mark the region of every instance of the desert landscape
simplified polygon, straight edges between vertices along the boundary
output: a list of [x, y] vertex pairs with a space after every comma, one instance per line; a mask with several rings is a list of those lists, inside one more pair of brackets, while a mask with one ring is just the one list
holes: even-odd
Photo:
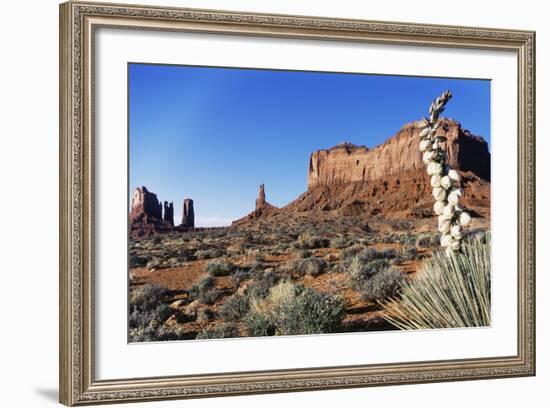
[[[388, 317], [384, 302], [398, 296], [403, 284], [415, 279], [424, 262], [441, 247], [437, 219], [434, 215], [432, 189], [418, 145], [422, 128], [421, 121], [406, 124], [383, 143], [371, 148], [344, 142], [330, 148], [311, 152], [308, 166], [303, 173], [307, 178], [307, 191], [280, 208], [269, 203], [269, 185], [259, 185], [256, 203], [250, 203], [251, 212], [233, 221], [230, 226], [202, 228], [195, 227], [195, 212], [200, 211], [200, 203], [195, 203], [192, 197], [182, 197], [182, 220], [174, 221], [174, 203], [160, 202], [152, 186], [137, 187], [133, 193], [129, 219], [129, 342], [262, 336], [334, 333], [398, 329]], [[437, 135], [442, 142], [448, 165], [460, 174], [461, 202], [472, 217], [463, 239], [482, 234], [490, 229], [490, 155], [487, 142], [483, 138], [472, 134], [453, 119], [443, 118], [438, 121]]]

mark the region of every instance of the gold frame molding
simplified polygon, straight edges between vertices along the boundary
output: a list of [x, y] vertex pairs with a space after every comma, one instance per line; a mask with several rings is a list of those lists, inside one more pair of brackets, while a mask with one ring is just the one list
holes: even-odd
[[[242, 13], [238, 12], [78, 2], [60, 4], [60, 305], [60, 403], [71, 405], [294, 391], [510, 377], [535, 375], [535, 32], [526, 31], [296, 16]], [[102, 380], [95, 380], [94, 325], [94, 125], [93, 52], [95, 31], [98, 27], [225, 34], [233, 35], [350, 41], [405, 45], [418, 45], [512, 51], [517, 54], [518, 72], [518, 164], [518, 347], [516, 355], [487, 358], [370, 365], [345, 366], [238, 373]]]

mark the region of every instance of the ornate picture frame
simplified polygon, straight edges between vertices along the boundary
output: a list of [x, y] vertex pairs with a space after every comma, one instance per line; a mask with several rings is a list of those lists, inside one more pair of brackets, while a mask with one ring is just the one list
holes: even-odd
[[[535, 375], [535, 32], [526, 31], [354, 20], [145, 6], [77, 2], [61, 3], [60, 10], [60, 321], [60, 402], [67, 405], [154, 400], [345, 388], [353, 387], [528, 376]], [[115, 379], [96, 379], [95, 316], [95, 190], [95, 146], [94, 51], [96, 30], [102, 27], [145, 31], [207, 33], [241, 36], [438, 47], [453, 49], [499, 50], [513, 52], [517, 57], [517, 94], [518, 98], [517, 129], [518, 190], [517, 249], [517, 354], [478, 358], [379, 364], [366, 364], [294, 369]]]

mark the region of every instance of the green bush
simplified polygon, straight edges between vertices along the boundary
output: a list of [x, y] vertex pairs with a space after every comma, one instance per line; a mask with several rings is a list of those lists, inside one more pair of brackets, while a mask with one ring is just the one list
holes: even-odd
[[217, 289], [213, 288], [205, 291], [201, 291], [198, 296], [197, 298], [200, 302], [204, 304], [211, 305], [213, 304], [219, 299], [223, 296], [223, 292]]
[[400, 329], [417, 329], [486, 326], [490, 325], [491, 293], [490, 232], [485, 232], [464, 239], [461, 246], [461, 251], [448, 255], [442, 251], [435, 252], [431, 259], [425, 262], [415, 278], [403, 284], [400, 297], [383, 303], [385, 307], [384, 318]]
[[170, 307], [161, 302], [171, 293], [168, 289], [158, 285], [151, 284], [147, 284], [133, 290], [130, 296], [129, 325], [129, 338], [131, 342], [146, 341], [171, 340], [177, 338], [179, 334], [168, 329], [161, 324], [168, 319], [172, 314]]
[[431, 244], [431, 235], [429, 234], [422, 234], [418, 236], [416, 242], [416, 247], [421, 248], [426, 248], [430, 246]]
[[333, 239], [332, 238], [330, 245], [332, 248], [336, 248], [339, 249], [344, 248], [348, 245], [348, 241], [346, 238], [342, 237], [338, 237]]
[[308, 249], [325, 248], [330, 245], [330, 240], [322, 237], [316, 236], [312, 236], [308, 234], [304, 234], [299, 236], [297, 241], [294, 243], [294, 247], [298, 249]]
[[211, 259], [213, 259], [221, 257], [225, 255], [224, 251], [218, 248], [212, 248], [214, 249], [209, 249], [197, 250], [195, 253], [195, 257], [200, 260]]
[[246, 321], [247, 327], [251, 335], [287, 335], [328, 333], [336, 331], [340, 326], [341, 320], [344, 314], [344, 303], [341, 298], [318, 292], [312, 289], [308, 288], [285, 281], [271, 288], [268, 296], [262, 299], [251, 298], [249, 315]]
[[379, 301], [388, 298], [394, 297], [398, 294], [401, 287], [405, 281], [405, 278], [403, 273], [397, 270], [389, 268], [387, 268], [375, 274], [370, 278], [364, 281], [361, 286], [361, 292], [363, 297], [368, 300], [375, 301]]
[[263, 336], [271, 336], [275, 335], [276, 328], [273, 322], [268, 318], [270, 317], [260, 314], [254, 313], [247, 316], [245, 323], [248, 330], [250, 336], [256, 336], [254, 337]]
[[211, 262], [207, 265], [206, 270], [210, 275], [215, 276], [228, 276], [235, 269], [234, 265], [228, 262], [222, 261], [217, 261], [215, 262]]
[[312, 276], [316, 276], [322, 273], [326, 268], [326, 263], [323, 259], [315, 257], [304, 259], [298, 262], [296, 266], [297, 271], [303, 274], [311, 275]]
[[389, 268], [390, 266], [389, 262], [384, 259], [375, 259], [365, 263], [358, 257], [354, 257], [346, 266], [346, 271], [350, 276], [353, 286], [358, 290], [362, 290], [364, 283], [370, 279], [376, 274]]
[[235, 295], [235, 296], [222, 304], [219, 310], [219, 313], [222, 318], [227, 321], [236, 321], [240, 320], [245, 317], [249, 310], [249, 301], [248, 297], [239, 295]]
[[238, 337], [238, 332], [237, 327], [232, 323], [223, 323], [211, 328], [205, 329], [198, 334], [196, 338], [199, 339], [212, 339], [229, 338]]
[[249, 279], [251, 276], [251, 272], [246, 270], [240, 269], [238, 269], [238, 270], [231, 274], [231, 281], [235, 287], [238, 287], [242, 281]]
[[360, 245], [354, 245], [343, 249], [342, 252], [342, 258], [347, 259], [353, 258], [357, 256], [362, 251], [366, 250], [366, 246], [358, 244]]
[[129, 256], [129, 267], [133, 269], [134, 268], [142, 267], [146, 266], [148, 262], [148, 258], [143, 256], [139, 256], [134, 253], [131, 252]]

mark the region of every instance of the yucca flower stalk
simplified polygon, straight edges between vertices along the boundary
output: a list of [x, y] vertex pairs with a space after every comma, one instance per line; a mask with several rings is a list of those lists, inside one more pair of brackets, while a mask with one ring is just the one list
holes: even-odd
[[430, 183], [435, 201], [433, 209], [438, 218], [438, 228], [442, 235], [440, 243], [448, 255], [460, 250], [462, 237], [462, 228], [468, 225], [470, 221], [470, 216], [459, 203], [462, 192], [460, 185], [460, 176], [458, 172], [448, 167], [446, 153], [442, 147], [445, 138], [436, 134], [441, 124], [439, 117], [444, 110], [445, 106], [452, 96], [451, 92], [447, 90], [432, 103], [429, 110], [429, 118], [422, 119], [422, 129], [420, 133], [420, 141], [419, 148], [429, 176], [431, 176]]

